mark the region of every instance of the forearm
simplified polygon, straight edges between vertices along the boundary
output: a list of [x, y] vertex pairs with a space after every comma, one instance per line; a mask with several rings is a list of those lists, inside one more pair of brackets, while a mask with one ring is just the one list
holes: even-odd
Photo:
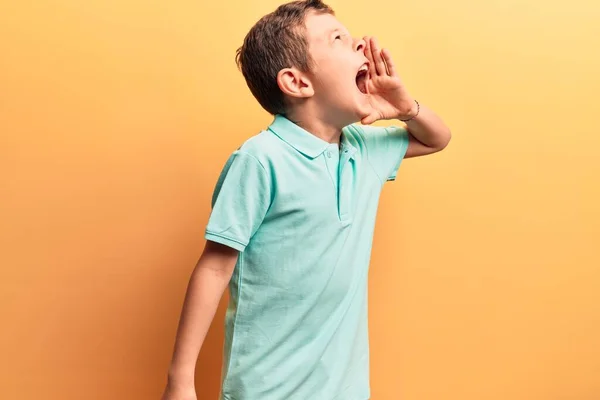
[[172, 362], [169, 369], [169, 381], [176, 384], [193, 385], [195, 367], [201, 347], [218, 307], [219, 302], [231, 276], [230, 272], [210, 264], [215, 262], [209, 258], [200, 260], [190, 279], [180, 319]]
[[433, 149], [442, 149], [446, 147], [451, 138], [451, 134], [450, 130], [445, 124], [439, 116], [426, 106], [420, 105], [418, 108], [416, 104], [408, 115], [400, 116], [400, 119], [408, 119], [418, 113], [416, 117], [407, 122], [407, 129], [414, 138], [424, 145]]

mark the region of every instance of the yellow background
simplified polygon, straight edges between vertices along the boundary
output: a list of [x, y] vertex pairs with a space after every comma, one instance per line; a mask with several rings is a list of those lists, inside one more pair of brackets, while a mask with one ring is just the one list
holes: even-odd
[[[0, 398], [26, 400], [157, 399], [162, 391], [187, 280], [202, 248], [212, 189], [225, 159], [243, 140], [267, 126], [272, 118], [255, 103], [234, 63], [234, 54], [248, 29], [262, 15], [273, 10], [279, 1], [232, 1], [48, 0], [4, 2], [0, 14], [0, 263], [1, 269]], [[373, 400], [600, 400], [600, 130], [600, 3], [591, 0], [553, 1], [529, 0], [334, 1], [330, 3], [354, 35], [375, 34], [393, 53], [400, 72], [415, 97], [438, 112], [453, 129], [453, 143], [441, 154], [404, 162], [397, 182], [386, 186], [378, 218], [370, 283]], [[218, 391], [224, 300], [200, 356], [197, 377], [199, 399], [214, 400]]]

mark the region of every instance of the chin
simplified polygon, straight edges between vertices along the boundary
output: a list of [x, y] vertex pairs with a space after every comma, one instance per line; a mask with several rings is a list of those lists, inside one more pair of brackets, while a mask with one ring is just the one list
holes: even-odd
[[371, 109], [369, 106], [365, 107], [364, 105], [359, 103], [360, 104], [356, 104], [345, 113], [347, 117], [345, 119], [346, 124], [344, 126], [360, 122], [364, 118], [370, 114]]
[[343, 120], [342, 126], [344, 127], [352, 124], [359, 123], [360, 123], [362, 119], [370, 114], [370, 112], [364, 112], [364, 110], [359, 109], [355, 109], [345, 114], [347, 115], [346, 116]]

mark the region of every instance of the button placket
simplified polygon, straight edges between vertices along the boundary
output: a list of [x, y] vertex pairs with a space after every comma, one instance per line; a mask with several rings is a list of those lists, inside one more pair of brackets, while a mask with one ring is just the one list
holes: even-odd
[[339, 164], [339, 155], [337, 155], [335, 150], [332, 145], [329, 145], [323, 154], [324, 159], [327, 166], [328, 172], [336, 193], [336, 200], [337, 196], [339, 184], [338, 176]]
[[353, 149], [344, 148], [342, 155], [340, 158], [339, 170], [338, 175], [339, 175], [338, 182], [338, 209], [340, 220], [343, 222], [351, 219], [350, 210], [353, 187], [353, 169], [354, 165], [352, 157], [354, 153]]

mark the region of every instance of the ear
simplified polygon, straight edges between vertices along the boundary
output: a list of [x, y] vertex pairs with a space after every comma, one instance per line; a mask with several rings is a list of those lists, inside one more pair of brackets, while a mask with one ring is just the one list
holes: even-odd
[[314, 89], [312, 83], [306, 74], [303, 73], [295, 68], [287, 68], [280, 70], [277, 76], [277, 83], [282, 92], [286, 95], [297, 98], [307, 98], [314, 95]]

